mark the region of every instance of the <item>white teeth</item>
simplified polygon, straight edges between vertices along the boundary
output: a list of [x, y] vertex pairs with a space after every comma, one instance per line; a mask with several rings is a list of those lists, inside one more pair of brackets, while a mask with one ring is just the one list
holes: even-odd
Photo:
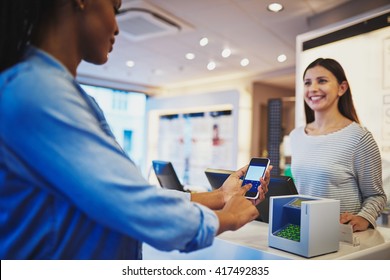
[[323, 96], [312, 96], [310, 99], [314, 101], [320, 100], [322, 97]]

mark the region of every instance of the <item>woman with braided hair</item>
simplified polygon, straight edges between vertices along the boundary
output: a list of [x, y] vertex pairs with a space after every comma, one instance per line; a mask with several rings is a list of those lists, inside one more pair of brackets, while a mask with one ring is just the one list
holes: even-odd
[[75, 79], [78, 66], [82, 60], [96, 64], [102, 64], [106, 62], [115, 42], [115, 38], [119, 31], [115, 16], [121, 6], [121, 0], [2, 0], [0, 6], [1, 35], [0, 50], [0, 259], [142, 259], [141, 244], [145, 242], [161, 250], [178, 250], [187, 252], [210, 246], [216, 235], [227, 230], [235, 230], [257, 217], [258, 213], [255, 204], [264, 198], [269, 182], [269, 170], [259, 189], [260, 199], [255, 203], [245, 200], [244, 195], [251, 185], [241, 187], [240, 177], [245, 173], [247, 167], [242, 168], [230, 176], [220, 189], [212, 192], [194, 194], [158, 189], [148, 184], [130, 158], [124, 153], [115, 140], [102, 112], [92, 98], [86, 94]]

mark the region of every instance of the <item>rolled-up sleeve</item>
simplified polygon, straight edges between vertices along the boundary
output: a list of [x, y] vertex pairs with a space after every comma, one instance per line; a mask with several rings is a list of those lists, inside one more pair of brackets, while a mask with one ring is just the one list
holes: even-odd
[[201, 221], [196, 235], [186, 246], [182, 251], [185, 252], [190, 252], [200, 248], [204, 248], [210, 246], [212, 243], [215, 235], [219, 227], [219, 223], [217, 217], [212, 211], [205, 207], [201, 205], [197, 205], [200, 209], [201, 217]]

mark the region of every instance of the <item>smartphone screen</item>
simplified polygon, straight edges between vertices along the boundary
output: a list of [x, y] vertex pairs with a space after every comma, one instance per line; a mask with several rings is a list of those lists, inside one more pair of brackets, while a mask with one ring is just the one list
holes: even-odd
[[259, 185], [260, 187], [260, 178], [263, 177], [268, 166], [270, 161], [268, 158], [252, 158], [249, 164], [249, 166], [244, 178], [242, 186], [251, 183], [252, 185], [251, 189], [245, 194], [246, 197], [251, 199], [255, 199], [259, 196], [258, 189]]

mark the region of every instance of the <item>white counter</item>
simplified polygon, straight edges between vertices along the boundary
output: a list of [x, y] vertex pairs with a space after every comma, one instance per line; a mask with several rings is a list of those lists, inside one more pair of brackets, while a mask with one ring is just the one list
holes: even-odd
[[[143, 259], [206, 259], [213, 260], [254, 259], [279, 260], [282, 259], [298, 259], [307, 260], [309, 259], [291, 253], [276, 249], [268, 246], [268, 224], [256, 221], [254, 221], [235, 231], [226, 232], [218, 236], [211, 247], [191, 253], [180, 253], [176, 251], [170, 252], [162, 252], [144, 244], [144, 248]], [[390, 260], [390, 228], [384, 227], [377, 227], [377, 229], [369, 229], [363, 232], [354, 233], [360, 241], [360, 245], [356, 246], [344, 242], [340, 242], [340, 246], [337, 252], [327, 254], [311, 258], [309, 260], [315, 260], [319, 259], [323, 260], [346, 259], [375, 259]]]

